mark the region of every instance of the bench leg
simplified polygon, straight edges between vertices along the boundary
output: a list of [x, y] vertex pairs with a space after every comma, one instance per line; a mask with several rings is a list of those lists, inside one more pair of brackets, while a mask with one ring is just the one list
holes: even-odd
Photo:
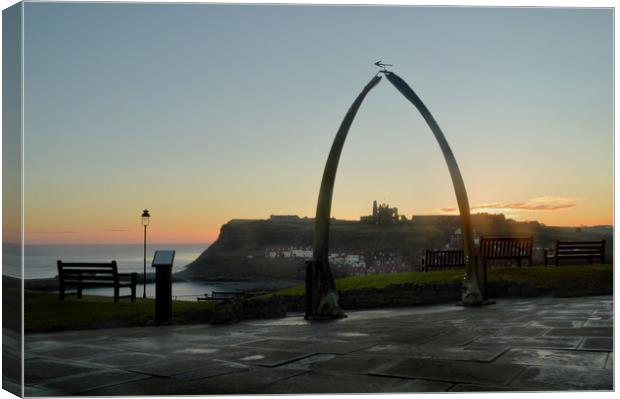
[[119, 295], [120, 288], [117, 286], [115, 286], [114, 289], [114, 302], [119, 302], [119, 298], [120, 294]]
[[65, 298], [65, 288], [64, 284], [61, 283], [59, 287], [59, 300], [64, 300]]
[[82, 298], [82, 285], [80, 285], [82, 284], [78, 285], [77, 292], [77, 298], [80, 299]]
[[135, 281], [133, 281], [131, 287], [131, 302], [135, 302], [136, 298], [136, 286]]

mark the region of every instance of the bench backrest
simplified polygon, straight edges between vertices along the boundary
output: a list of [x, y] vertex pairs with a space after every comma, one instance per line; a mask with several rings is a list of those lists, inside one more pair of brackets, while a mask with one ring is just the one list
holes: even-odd
[[461, 250], [426, 250], [425, 258], [424, 263], [425, 268], [434, 267], [457, 267], [464, 266], [464, 252]]
[[507, 259], [530, 258], [532, 255], [533, 237], [492, 237], [494, 238], [481, 237], [480, 240], [479, 255], [484, 258], [489, 259]]
[[605, 240], [589, 241], [556, 241], [556, 255], [563, 256], [581, 256], [581, 257], [590, 255], [597, 256], [602, 256], [605, 251]]
[[59, 259], [57, 263], [59, 279], [68, 280], [86, 280], [90, 279], [103, 280], [118, 280], [118, 270], [116, 261], [105, 263], [64, 262]]

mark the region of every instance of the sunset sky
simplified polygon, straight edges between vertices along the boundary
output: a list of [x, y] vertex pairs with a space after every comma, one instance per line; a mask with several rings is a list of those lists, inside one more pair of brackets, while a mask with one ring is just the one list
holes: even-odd
[[[613, 18], [612, 9], [475, 8], [271, 6], [26, 3], [25, 8], [25, 226], [27, 243], [107, 243], [142, 242], [141, 209], [151, 210], [150, 242], [164, 243], [209, 243], [216, 238], [221, 225], [234, 218], [267, 218], [272, 214], [294, 214], [313, 217], [324, 164], [336, 131], [351, 102], [376, 71], [373, 62], [383, 60], [415, 89], [441, 126], [462, 170], [473, 212], [499, 212], [518, 220], [538, 220], [550, 226], [613, 224]], [[398, 207], [401, 214], [456, 214], [456, 202], [448, 171], [436, 141], [416, 110], [385, 80], [369, 94], [351, 130], [341, 158], [331, 215], [345, 220], [370, 213], [373, 199]]]

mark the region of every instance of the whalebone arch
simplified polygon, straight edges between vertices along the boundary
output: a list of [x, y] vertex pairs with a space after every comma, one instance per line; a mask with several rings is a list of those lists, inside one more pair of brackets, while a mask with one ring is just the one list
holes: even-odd
[[[367, 83], [348, 110], [336, 134], [326, 162], [320, 188], [316, 211], [313, 250], [313, 259], [307, 262], [306, 269], [306, 318], [313, 319], [346, 317], [339, 305], [335, 282], [329, 266], [329, 234], [332, 200], [336, 174], [340, 158], [349, 130], [362, 103], [370, 91], [379, 84], [382, 79], [378, 73]], [[462, 302], [466, 305], [480, 305], [483, 299], [481, 294], [476, 267], [469, 203], [464, 183], [454, 155], [441, 129], [424, 103], [405, 81], [393, 72], [385, 70], [381, 72], [390, 82], [420, 113], [431, 130], [439, 145], [449, 170], [459, 209], [461, 228], [463, 233], [465, 260], [465, 274], [463, 282]]]

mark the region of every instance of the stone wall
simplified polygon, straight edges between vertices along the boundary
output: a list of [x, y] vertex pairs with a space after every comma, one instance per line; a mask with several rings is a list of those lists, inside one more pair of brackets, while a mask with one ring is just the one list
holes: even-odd
[[[460, 301], [462, 284], [458, 283], [445, 283], [441, 284], [410, 284], [392, 285], [382, 288], [369, 288], [350, 290], [341, 292], [339, 301], [342, 308], [346, 310], [382, 308], [451, 303], [456, 303]], [[272, 296], [271, 297], [224, 301], [217, 304], [213, 312], [211, 322], [217, 324], [252, 319], [276, 318], [285, 316], [287, 311], [292, 312], [300, 312], [305, 310], [305, 296]], [[602, 286], [586, 281], [570, 286], [551, 288], [536, 287], [514, 282], [490, 282], [487, 288], [487, 295], [490, 300], [502, 298], [517, 297], [558, 296], [562, 297], [573, 296], [603, 295], [613, 293], [613, 280]]]
[[216, 303], [211, 318], [210, 322], [214, 324], [218, 324], [241, 321], [251, 319], [262, 319], [286, 317], [287, 305], [282, 297], [271, 297], [267, 299], [263, 298], [257, 298], [234, 300], [227, 300]]

